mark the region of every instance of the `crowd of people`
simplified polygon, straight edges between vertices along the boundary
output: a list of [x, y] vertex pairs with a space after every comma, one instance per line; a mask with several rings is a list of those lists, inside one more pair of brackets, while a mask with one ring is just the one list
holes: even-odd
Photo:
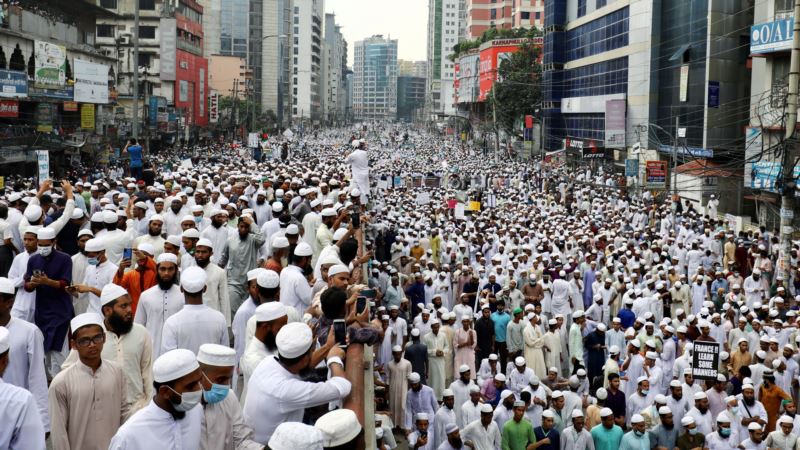
[[[202, 150], [214, 157], [139, 166], [129, 178], [109, 175], [7, 188], [0, 211], [0, 448], [41, 449], [48, 439], [54, 449], [139, 449], [160, 445], [172, 449], [351, 449], [594, 450], [795, 449], [800, 428], [796, 407], [800, 355], [798, 245], [791, 247], [791, 271], [780, 271], [778, 237], [767, 229], [734, 231], [717, 216], [715, 199], [703, 206], [629, 193], [615, 185], [613, 173], [551, 166], [542, 161], [489, 163], [471, 146], [424, 132], [386, 125], [315, 133], [277, 147], [258, 161], [215, 147]], [[355, 384], [346, 371], [348, 345], [368, 345], [374, 354], [373, 381]], [[374, 385], [375, 417], [346, 408], [351, 391]], [[464, 180], [451, 189], [454, 174]]]

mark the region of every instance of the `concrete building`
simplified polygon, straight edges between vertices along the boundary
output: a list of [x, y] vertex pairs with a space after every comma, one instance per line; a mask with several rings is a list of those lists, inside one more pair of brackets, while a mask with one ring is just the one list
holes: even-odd
[[[520, 28], [530, 28], [534, 26], [541, 29], [544, 24], [544, 18], [545, 0], [467, 0], [465, 16], [465, 37], [470, 40], [481, 36], [483, 32], [491, 28], [503, 29]], [[584, 2], [592, 0], [580, 0]]]
[[[221, 46], [221, 20], [223, 0], [198, 0], [198, 4], [202, 7], [204, 12], [203, 25], [203, 37], [204, 55], [207, 59], [212, 55], [216, 55], [220, 54]], [[224, 1], [226, 5], [230, 2]]]
[[341, 28], [335, 23], [335, 14], [326, 14], [324, 32], [325, 39], [324, 54], [324, 63], [322, 68], [323, 90], [323, 100], [324, 121], [328, 124], [340, 124], [344, 119], [346, 98], [344, 73], [347, 69], [347, 44], [341, 32]]
[[324, 0], [294, 0], [293, 35], [292, 104], [292, 114], [293, 120], [318, 126], [323, 118], [322, 101], [323, 93], [323, 84], [322, 75], [324, 42], [323, 38]]
[[398, 76], [405, 76], [420, 77], [425, 78], [427, 75], [427, 61], [420, 61], [398, 60]]
[[423, 112], [425, 104], [425, 95], [426, 79], [423, 77], [407, 76], [399, 76], [397, 83], [397, 119], [402, 121], [411, 122], [418, 122], [423, 120]]
[[256, 85], [260, 87], [260, 99], [262, 111], [270, 116], [274, 114], [278, 123], [286, 127], [291, 119], [291, 98], [290, 91], [291, 75], [293, 62], [289, 43], [293, 41], [294, 32], [293, 21], [293, 0], [262, 0], [261, 57], [261, 82]]
[[353, 115], [355, 120], [395, 120], [397, 112], [397, 49], [398, 41], [386, 38], [381, 35], [377, 35], [355, 43], [354, 50], [353, 105]]
[[253, 70], [247, 66], [245, 59], [234, 56], [216, 55], [209, 56], [209, 67], [208, 82], [210, 89], [216, 91], [220, 96], [229, 97], [234, 97], [234, 92], [239, 99], [244, 100], [247, 93], [247, 87], [253, 84]]
[[677, 116], [682, 137], [678, 143], [683, 149], [678, 155], [678, 165], [691, 158], [732, 157], [732, 149], [743, 148], [742, 130], [746, 124], [747, 108], [737, 108], [737, 103], [749, 98], [749, 76], [746, 54], [741, 51], [741, 41], [747, 38], [748, 9], [743, 0], [679, 0], [668, 3], [655, 0], [552, 0], [545, 3], [545, 26], [543, 66], [543, 112], [545, 127], [545, 146], [547, 150], [567, 149], [579, 154], [587, 147], [605, 148], [607, 158], [624, 159], [628, 148], [636, 144], [667, 156], [672, 154], [672, 137], [678, 133], [675, 122]]
[[444, 115], [449, 115], [455, 113], [453, 84], [455, 73], [455, 63], [447, 57], [453, 53], [453, 48], [459, 41], [464, 39], [466, 23], [464, 19], [466, 0], [429, 0], [429, 5], [427, 39], [427, 70], [426, 109], [428, 117], [432, 119]]

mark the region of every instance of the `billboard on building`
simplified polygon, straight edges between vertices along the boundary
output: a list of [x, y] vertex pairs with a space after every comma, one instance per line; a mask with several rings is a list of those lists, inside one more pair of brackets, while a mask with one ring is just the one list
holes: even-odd
[[74, 101], [82, 103], [105, 104], [109, 104], [108, 76], [109, 70], [109, 66], [103, 65], [81, 60], [76, 58], [74, 61]]
[[24, 98], [28, 96], [28, 90], [27, 73], [20, 71], [0, 70], [0, 97]]
[[218, 123], [219, 117], [219, 96], [217, 92], [212, 90], [209, 96], [209, 119], [210, 123]]
[[477, 101], [480, 89], [479, 81], [480, 67], [480, 55], [477, 50], [473, 52], [465, 54], [459, 58], [458, 69], [456, 76], [457, 82], [457, 95], [458, 103], [471, 103]]
[[159, 27], [160, 41], [160, 50], [159, 55], [160, 79], [166, 81], [176, 81], [176, 64], [177, 58], [176, 54], [177, 36], [177, 28], [176, 19], [172, 18], [161, 18]]
[[48, 42], [36, 40], [35, 43], [35, 64], [34, 83], [36, 87], [48, 89], [55, 89], [62, 88], [66, 82], [66, 50], [64, 46], [58, 45]]
[[787, 51], [791, 49], [793, 38], [794, 17], [790, 17], [782, 19], [758, 24], [751, 26], [750, 33], [750, 50], [751, 54], [762, 54], [779, 51]]
[[5, 118], [17, 118], [19, 114], [19, 102], [16, 100], [0, 100], [0, 117]]
[[518, 51], [523, 44], [530, 44], [542, 46], [542, 38], [530, 39], [520, 38], [522, 39], [499, 39], [487, 42], [481, 45], [479, 56], [479, 92], [478, 101], [485, 101], [492, 88], [494, 82], [498, 80], [498, 69], [503, 60], [510, 58], [512, 54]]
[[646, 187], [653, 189], [662, 189], [666, 188], [667, 176], [667, 165], [666, 161], [646, 161], [645, 171], [646, 175]]
[[626, 128], [626, 100], [607, 100], [605, 111], [605, 148], [625, 148]]

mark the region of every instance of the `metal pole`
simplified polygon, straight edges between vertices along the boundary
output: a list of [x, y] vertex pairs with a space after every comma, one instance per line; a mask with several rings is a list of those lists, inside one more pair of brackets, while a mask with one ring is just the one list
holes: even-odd
[[789, 279], [791, 268], [790, 252], [793, 227], [795, 186], [794, 172], [797, 150], [793, 141], [797, 123], [798, 97], [798, 90], [800, 86], [800, 0], [794, 0], [794, 32], [790, 65], [787, 104], [787, 115], [785, 128], [786, 147], [784, 151], [782, 168], [783, 174], [783, 188], [780, 213], [780, 239], [781, 257], [777, 270], [778, 275], [783, 275], [785, 279]]
[[139, 135], [139, 110], [138, 106], [139, 96], [139, 76], [138, 72], [139, 54], [139, 31], [140, 13], [139, 0], [134, 0], [134, 29], [133, 33], [134, 47], [134, 67], [133, 98], [133, 112], [132, 137], [138, 139]]
[[677, 114], [675, 120], [675, 130], [673, 150], [673, 186], [672, 190], [673, 196], [673, 229], [677, 239], [678, 230], [677, 215], [679, 198], [677, 192], [677, 155], [679, 132], [679, 116]]

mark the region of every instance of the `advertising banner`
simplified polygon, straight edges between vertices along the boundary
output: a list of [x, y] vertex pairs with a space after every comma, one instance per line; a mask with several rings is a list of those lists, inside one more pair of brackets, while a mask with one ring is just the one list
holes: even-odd
[[83, 103], [108, 104], [109, 100], [108, 80], [109, 66], [103, 65], [81, 60], [76, 58], [74, 61], [74, 75], [75, 79], [74, 90], [74, 101]]
[[209, 96], [209, 119], [210, 123], [218, 123], [219, 117], [219, 97], [217, 92], [212, 90]]
[[50, 171], [49, 156], [49, 150], [36, 150], [37, 159], [38, 177], [39, 183], [40, 183], [49, 178]]
[[646, 187], [651, 188], [662, 189], [666, 188], [667, 174], [667, 165], [666, 161], [646, 161]]
[[36, 107], [34, 118], [37, 126], [37, 131], [44, 132], [51, 132], [53, 129], [52, 121], [53, 113], [53, 104], [49, 103], [39, 103]]
[[61, 88], [65, 85], [66, 79], [66, 47], [38, 40], [35, 43], [35, 62], [34, 83], [36, 87], [44, 88], [57, 89]]
[[81, 104], [80, 117], [81, 115], [81, 129], [95, 129], [95, 104]]
[[635, 159], [628, 159], [627, 158], [625, 168], [626, 166], [625, 173], [627, 177], [637, 177], [639, 173], [639, 160]]
[[15, 100], [0, 100], [0, 117], [7, 118], [17, 118], [19, 115], [19, 102]]
[[176, 53], [177, 35], [177, 26], [176, 19], [172, 18], [161, 18], [159, 27], [160, 43], [159, 55], [160, 79], [166, 81], [176, 81], [176, 67], [177, 57]]
[[23, 98], [28, 96], [28, 87], [27, 76], [26, 72], [6, 70], [0, 70], [0, 97], [18, 97]]
[[78, 110], [78, 104], [77, 102], [69, 101], [65, 101], [63, 104], [63, 110], [66, 112], [77, 112]]
[[761, 54], [785, 50], [790, 50], [793, 38], [793, 30], [794, 18], [790, 17], [770, 22], [753, 25], [750, 30], [750, 50], [751, 54]]
[[605, 148], [625, 148], [626, 128], [626, 100], [607, 100], [605, 110]]

